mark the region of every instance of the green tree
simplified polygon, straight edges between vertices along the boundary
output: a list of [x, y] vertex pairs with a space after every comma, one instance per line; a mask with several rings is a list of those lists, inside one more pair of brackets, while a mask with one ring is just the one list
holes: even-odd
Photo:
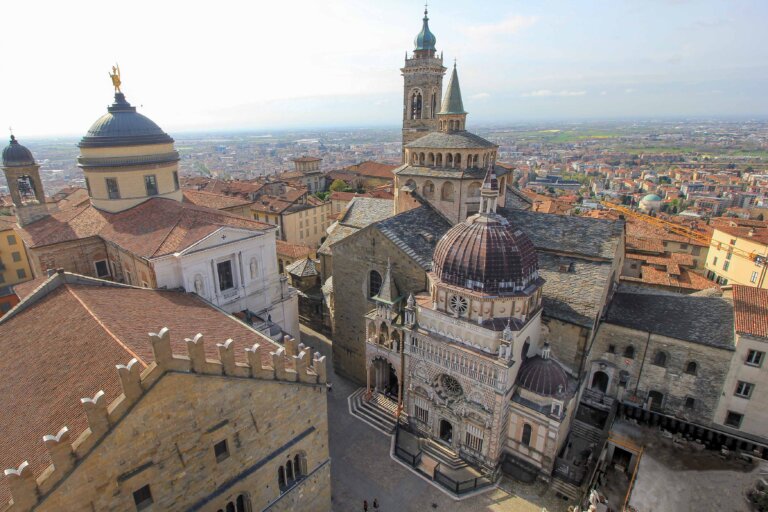
[[349, 188], [347, 184], [343, 180], [339, 179], [335, 179], [332, 183], [329, 188], [330, 191], [333, 192], [347, 191]]

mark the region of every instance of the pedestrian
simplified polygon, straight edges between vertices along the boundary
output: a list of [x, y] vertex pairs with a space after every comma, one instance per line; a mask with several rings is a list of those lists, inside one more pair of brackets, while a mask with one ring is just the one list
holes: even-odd
[[379, 509], [379, 507], [377, 499], [375, 498], [373, 502], [373, 507], [374, 511], [378, 511]]
[[332, 384], [330, 381], [326, 383], [327, 390], [330, 392], [331, 390], [332, 392]]
[[368, 510], [368, 504], [367, 500], [364, 500], [363, 504], [363, 508], [364, 512], [367, 512]]

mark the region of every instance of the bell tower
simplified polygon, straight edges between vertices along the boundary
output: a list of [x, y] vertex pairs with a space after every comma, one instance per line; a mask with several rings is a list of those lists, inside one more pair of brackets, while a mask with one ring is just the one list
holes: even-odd
[[5, 147], [2, 153], [2, 170], [6, 178], [19, 226], [25, 226], [48, 215], [57, 209], [55, 205], [46, 204], [43, 186], [39, 172], [39, 167], [30, 150], [18, 142], [15, 137], [11, 135], [9, 145]]
[[428, 22], [428, 12], [425, 7], [422, 29], [414, 40], [415, 48], [410, 56], [406, 52], [405, 65], [401, 70], [404, 81], [404, 94], [402, 140], [403, 146], [417, 139], [438, 128], [437, 114], [440, 110], [442, 91], [442, 82], [446, 69], [443, 65], [443, 55], [437, 56], [435, 47], [436, 39], [429, 29]]

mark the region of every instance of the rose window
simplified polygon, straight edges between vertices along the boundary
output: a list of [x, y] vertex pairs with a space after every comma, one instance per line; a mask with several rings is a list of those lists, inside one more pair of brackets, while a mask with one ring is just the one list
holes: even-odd
[[463, 388], [456, 378], [446, 374], [442, 374], [435, 378], [435, 388], [437, 392], [442, 398], [451, 402], [457, 399], [463, 395]]
[[461, 315], [465, 314], [468, 309], [468, 302], [466, 298], [457, 295], [453, 295], [450, 299], [450, 306], [453, 311], [458, 314]]

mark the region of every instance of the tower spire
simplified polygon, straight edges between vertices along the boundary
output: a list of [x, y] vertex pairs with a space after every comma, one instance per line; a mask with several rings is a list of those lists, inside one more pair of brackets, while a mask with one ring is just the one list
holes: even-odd
[[465, 127], [467, 112], [464, 110], [456, 63], [454, 61], [454, 67], [447, 87], [443, 99], [440, 112], [438, 114], [440, 130], [444, 132], [463, 131]]
[[499, 195], [498, 181], [493, 166], [490, 166], [487, 171], [481, 188], [482, 208], [481, 210], [483, 214], [488, 215], [495, 214]]

